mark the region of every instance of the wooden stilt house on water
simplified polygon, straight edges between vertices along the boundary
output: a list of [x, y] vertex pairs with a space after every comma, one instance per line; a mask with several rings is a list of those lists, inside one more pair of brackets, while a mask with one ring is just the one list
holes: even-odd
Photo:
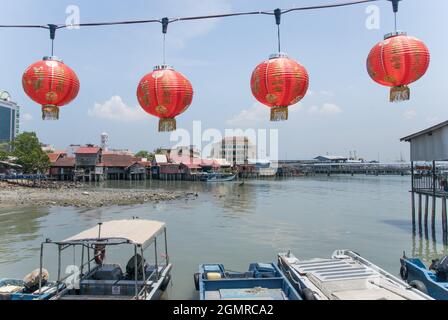
[[410, 142], [411, 164], [412, 181], [411, 186], [412, 210], [412, 219], [414, 231], [415, 231], [417, 222], [420, 234], [425, 230], [425, 236], [428, 237], [428, 228], [429, 212], [431, 208], [431, 229], [434, 240], [436, 237], [436, 220], [437, 202], [440, 202], [441, 208], [441, 217], [444, 243], [448, 245], [448, 237], [447, 214], [446, 200], [448, 195], [448, 121], [446, 121], [403, 138], [400, 140]]

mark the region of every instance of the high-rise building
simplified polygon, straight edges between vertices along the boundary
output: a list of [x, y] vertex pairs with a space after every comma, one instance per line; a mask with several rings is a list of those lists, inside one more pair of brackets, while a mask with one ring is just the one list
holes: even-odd
[[239, 164], [243, 164], [247, 163], [249, 159], [256, 159], [256, 146], [250, 142], [249, 138], [241, 136], [232, 136], [223, 138], [220, 142], [214, 144], [211, 151], [211, 157], [213, 158], [224, 159], [233, 165]]
[[19, 124], [20, 114], [19, 107], [16, 103], [12, 101], [8, 92], [0, 90], [0, 144], [5, 143], [9, 143], [15, 139], [19, 132]]

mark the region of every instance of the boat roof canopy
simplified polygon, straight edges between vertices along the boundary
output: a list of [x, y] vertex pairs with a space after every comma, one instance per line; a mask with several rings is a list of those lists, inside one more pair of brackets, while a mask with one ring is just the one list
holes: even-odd
[[156, 237], [164, 231], [165, 227], [165, 222], [137, 219], [131, 220], [115, 220], [101, 223], [101, 230], [99, 236], [99, 230], [100, 224], [62, 241], [61, 244], [73, 244], [77, 242], [108, 242], [112, 244], [116, 241], [121, 242], [125, 241], [129, 243], [146, 247], [152, 243]]

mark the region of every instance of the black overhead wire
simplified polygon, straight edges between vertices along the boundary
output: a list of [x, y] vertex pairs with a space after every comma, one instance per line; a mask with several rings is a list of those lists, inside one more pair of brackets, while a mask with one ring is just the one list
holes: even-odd
[[[169, 19], [169, 23], [174, 22], [198, 20], [231, 17], [237, 16], [258, 15], [274, 15], [274, 10], [268, 10], [266, 11], [257, 11], [239, 12], [208, 15], [196, 16], [173, 18]], [[74, 25], [56, 24], [56, 29], [61, 29], [74, 26], [85, 27], [110, 26], [119, 25], [145, 24], [152, 23], [162, 23], [162, 19], [150, 19], [148, 20], [138, 20], [120, 21], [102, 22], [82, 23]], [[376, 2], [381, 0], [358, 0], [354, 1], [349, 1], [338, 3], [318, 5], [313, 6], [297, 7], [281, 10], [281, 14], [285, 14], [290, 12], [297, 11], [313, 10], [348, 6], [372, 2]], [[49, 25], [18, 25], [0, 25], [0, 28], [35, 28], [50, 29]]]

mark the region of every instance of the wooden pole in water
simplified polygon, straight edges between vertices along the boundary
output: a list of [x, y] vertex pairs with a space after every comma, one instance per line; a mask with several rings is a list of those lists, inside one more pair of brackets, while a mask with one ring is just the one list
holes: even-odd
[[411, 198], [412, 214], [412, 225], [413, 231], [415, 234], [415, 227], [416, 229], [415, 222], [415, 194], [413, 191], [411, 194]]
[[418, 215], [419, 231], [421, 234], [422, 230], [422, 195], [420, 192], [418, 195]]
[[424, 217], [424, 221], [425, 237], [428, 238], [428, 223], [429, 205], [429, 195], [425, 195], [425, 206]]
[[436, 163], [437, 162], [433, 161], [433, 184], [432, 189], [433, 187], [432, 209], [431, 221], [431, 225], [433, 236], [435, 236], [435, 226], [436, 208]]
[[411, 199], [412, 203], [411, 207], [412, 213], [412, 225], [413, 231], [415, 234], [415, 202], [414, 183], [414, 163], [415, 162], [411, 161]]
[[447, 244], [448, 240], [447, 233], [447, 217], [446, 200], [446, 196], [445, 196], [443, 197], [442, 198], [442, 220], [443, 236], [444, 244]]

